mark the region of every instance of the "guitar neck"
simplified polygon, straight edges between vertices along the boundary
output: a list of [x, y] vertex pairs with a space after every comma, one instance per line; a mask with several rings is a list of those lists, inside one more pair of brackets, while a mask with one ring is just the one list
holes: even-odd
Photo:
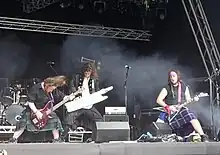
[[194, 102], [194, 101], [193, 97], [191, 100], [187, 102], [187, 101], [182, 104], [182, 106], [185, 106], [189, 104], [190, 103]]
[[[68, 99], [63, 99], [63, 100], [54, 106], [53, 107], [53, 111], [54, 111], [64, 104], [70, 100]], [[77, 95], [77, 93], [73, 93], [68, 96], [73, 96]]]

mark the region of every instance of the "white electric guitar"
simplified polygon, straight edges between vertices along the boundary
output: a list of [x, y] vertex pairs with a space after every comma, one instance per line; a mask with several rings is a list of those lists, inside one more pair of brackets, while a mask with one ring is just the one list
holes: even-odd
[[86, 96], [82, 97], [78, 97], [76, 98], [72, 101], [65, 103], [66, 108], [67, 110], [67, 112], [71, 112], [81, 109], [88, 109], [92, 108], [93, 105], [101, 102], [107, 99], [109, 97], [107, 96], [103, 96], [103, 95], [112, 90], [113, 90], [113, 86], [109, 86], [111, 87], [104, 88], [92, 94], [90, 94]]

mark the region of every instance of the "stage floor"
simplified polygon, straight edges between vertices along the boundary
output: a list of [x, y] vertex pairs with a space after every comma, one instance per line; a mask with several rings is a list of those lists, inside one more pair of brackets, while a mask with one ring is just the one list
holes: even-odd
[[6, 144], [0, 144], [0, 149], [5, 149], [8, 155], [66, 155], [73, 155], [71, 154], [80, 155], [220, 155], [220, 143], [215, 142], [205, 143], [146, 143], [124, 142], [115, 142], [113, 143], [104, 143], [100, 144], [90, 143], [83, 144], [69, 143], [60, 143], [56, 144], [44, 143], [40, 143]]

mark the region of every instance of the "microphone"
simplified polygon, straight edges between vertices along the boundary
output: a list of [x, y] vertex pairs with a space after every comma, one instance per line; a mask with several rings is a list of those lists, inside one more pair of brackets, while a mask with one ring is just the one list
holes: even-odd
[[47, 64], [52, 65], [54, 65], [56, 63], [52, 61], [48, 61]]
[[132, 68], [128, 65], [125, 65], [126, 70], [127, 69], [128, 69]]

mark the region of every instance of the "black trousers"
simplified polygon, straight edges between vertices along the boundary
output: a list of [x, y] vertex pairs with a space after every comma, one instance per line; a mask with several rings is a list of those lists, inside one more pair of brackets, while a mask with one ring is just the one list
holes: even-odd
[[[67, 113], [64, 123], [64, 135], [65, 135], [69, 134], [67, 133], [70, 127], [73, 131], [74, 130], [80, 125], [79, 120], [80, 117], [85, 117], [81, 120], [83, 121], [89, 121], [85, 123], [88, 124], [92, 125], [90, 126], [86, 126], [82, 125], [86, 128], [91, 128], [92, 130], [92, 137], [94, 141], [96, 136], [97, 131], [95, 122], [103, 121], [103, 117], [102, 116], [94, 106], [90, 109], [82, 109], [69, 113]], [[86, 122], [82, 122], [84, 123]]]

